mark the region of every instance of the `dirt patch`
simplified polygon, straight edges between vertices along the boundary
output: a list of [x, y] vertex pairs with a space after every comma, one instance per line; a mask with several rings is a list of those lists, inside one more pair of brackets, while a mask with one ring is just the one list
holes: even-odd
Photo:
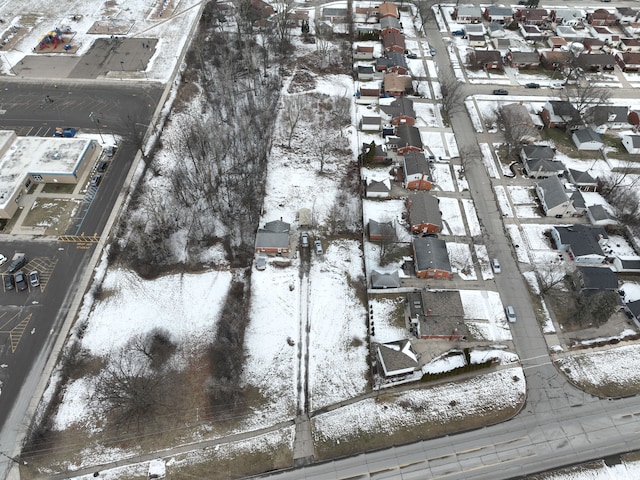
[[89, 29], [87, 33], [89, 34], [102, 35], [126, 35], [130, 32], [134, 25], [134, 22], [114, 19], [111, 19], [106, 21], [96, 21]]
[[26, 28], [15, 25], [4, 32], [0, 38], [0, 50], [8, 51], [12, 50], [18, 42], [30, 32], [30, 30]]
[[49, 183], [44, 185], [41, 191], [43, 193], [68, 194], [72, 194], [76, 188], [75, 184], [51, 183]]
[[172, 16], [179, 3], [179, 0], [158, 0], [157, 5], [151, 15], [151, 19], [163, 19], [168, 18]]
[[45, 228], [45, 235], [60, 235], [66, 231], [71, 220], [81, 201], [77, 199], [53, 199], [38, 197], [24, 220], [23, 225], [29, 227], [36, 227]]

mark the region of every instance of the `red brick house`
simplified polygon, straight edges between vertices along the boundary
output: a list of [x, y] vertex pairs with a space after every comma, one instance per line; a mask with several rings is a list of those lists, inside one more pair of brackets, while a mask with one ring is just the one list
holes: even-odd
[[406, 201], [406, 206], [408, 213], [408, 221], [411, 233], [417, 234], [438, 233], [442, 230], [443, 223], [439, 206], [439, 200], [432, 195], [426, 192], [421, 191], [410, 193]]
[[505, 57], [506, 60], [509, 64], [512, 67], [520, 69], [538, 69], [540, 62], [540, 55], [536, 52], [517, 52], [509, 51]]
[[413, 101], [405, 97], [396, 99], [388, 105], [380, 103], [380, 110], [391, 117], [391, 124], [395, 126], [401, 125], [403, 124], [413, 126], [416, 120], [416, 114], [413, 105]]
[[434, 187], [429, 164], [423, 152], [406, 152], [403, 157], [404, 188], [411, 190], [430, 190]]
[[406, 49], [405, 38], [403, 34], [395, 31], [391, 31], [386, 34], [382, 36], [382, 41], [385, 52], [389, 52], [394, 51], [404, 54]]
[[266, 223], [263, 229], [258, 229], [255, 242], [255, 252], [259, 253], [278, 254], [289, 253], [290, 250], [289, 239], [290, 224], [281, 220], [277, 220]]
[[425, 237], [414, 237], [412, 244], [416, 278], [452, 279], [453, 274], [449, 259], [445, 241], [439, 238]]
[[593, 12], [587, 14], [587, 22], [594, 26], [609, 26], [616, 25], [617, 19], [615, 13], [611, 13], [605, 9], [597, 9]]
[[378, 16], [381, 18], [390, 16], [392, 17], [399, 18], [399, 12], [395, 4], [388, 2], [383, 2], [378, 8]]
[[531, 8], [520, 8], [516, 10], [515, 19], [521, 23], [527, 25], [541, 25], [546, 22], [550, 22], [550, 15], [549, 11], [545, 9]]
[[571, 63], [573, 57], [571, 53], [566, 51], [543, 51], [540, 57], [541, 63], [545, 69], [550, 70], [560, 70], [569, 67]]
[[487, 70], [504, 70], [501, 53], [497, 50], [475, 50], [470, 54], [469, 63], [470, 67]]
[[615, 57], [615, 61], [624, 72], [636, 71], [640, 71], [640, 53], [616, 53]]

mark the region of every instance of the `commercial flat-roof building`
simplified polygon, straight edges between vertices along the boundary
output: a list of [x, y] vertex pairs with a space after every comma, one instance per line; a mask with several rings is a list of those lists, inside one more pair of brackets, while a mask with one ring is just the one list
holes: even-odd
[[34, 183], [62, 183], [75, 184], [98, 157], [101, 151], [99, 144], [93, 140], [76, 138], [24, 137], [19, 137], [12, 131], [0, 131], [0, 218], [8, 219], [12, 218], [19, 206], [20, 199]]

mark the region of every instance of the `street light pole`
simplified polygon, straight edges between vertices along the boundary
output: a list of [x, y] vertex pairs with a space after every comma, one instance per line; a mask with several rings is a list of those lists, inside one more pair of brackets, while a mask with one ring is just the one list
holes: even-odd
[[89, 117], [91, 120], [96, 122], [96, 124], [101, 141], [103, 144], [105, 143], [100, 129], [99, 122], [100, 122], [99, 118], [95, 117], [94, 111], [89, 114]]

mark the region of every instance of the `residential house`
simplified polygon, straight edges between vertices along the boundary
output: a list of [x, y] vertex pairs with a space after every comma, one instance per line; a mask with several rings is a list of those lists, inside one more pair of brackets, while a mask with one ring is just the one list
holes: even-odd
[[609, 71], [614, 69], [616, 62], [614, 55], [603, 53], [581, 53], [576, 60], [576, 64], [581, 67], [584, 71], [593, 72]]
[[397, 7], [394, 3], [390, 2], [385, 2], [378, 6], [378, 15], [380, 19], [387, 17], [393, 17], [399, 19], [400, 17], [399, 12]]
[[581, 128], [573, 131], [572, 135], [572, 139], [578, 150], [585, 151], [594, 151], [602, 149], [603, 143], [600, 138], [600, 135], [594, 131], [590, 126], [586, 128]]
[[471, 5], [460, 5], [455, 8], [452, 14], [452, 18], [459, 23], [478, 23], [482, 21], [483, 16], [481, 8], [477, 6]]
[[603, 292], [614, 292], [618, 290], [619, 284], [617, 275], [608, 267], [588, 266], [581, 266], [576, 269], [575, 275], [572, 281], [575, 289], [585, 296], [589, 296]]
[[579, 117], [579, 113], [572, 104], [568, 101], [563, 100], [561, 101], [550, 100], [545, 103], [540, 114], [541, 117], [545, 126], [549, 128], [564, 128], [574, 122], [575, 118]]
[[[363, 40], [372, 41], [380, 38], [380, 26], [376, 17], [376, 23], [374, 24], [369, 23], [357, 25], [357, 38]], [[322, 29], [318, 31], [322, 34]]]
[[561, 8], [551, 11], [550, 16], [551, 20], [557, 25], [574, 26], [572, 27], [581, 26], [586, 18], [586, 14], [584, 10], [572, 8]]
[[412, 243], [415, 272], [417, 278], [442, 278], [451, 279], [453, 274], [449, 259], [445, 241], [439, 238], [427, 237], [414, 237]]
[[640, 53], [640, 40], [636, 38], [622, 38], [618, 44], [617, 48], [623, 52], [628, 53]]
[[626, 25], [637, 22], [638, 17], [638, 10], [628, 7], [624, 7], [618, 6], [620, 7], [616, 7], [615, 15], [618, 21], [622, 25]]
[[362, 115], [360, 123], [360, 130], [365, 131], [371, 131], [376, 132], [381, 130], [381, 118], [379, 114], [372, 112], [367, 111], [367, 113]]
[[587, 109], [585, 113], [585, 117], [597, 133], [605, 133], [607, 129], [619, 129], [628, 127], [629, 125], [627, 118], [628, 116], [628, 106], [604, 105], [598, 105]]
[[582, 42], [588, 35], [585, 29], [576, 29], [579, 27], [565, 26], [557, 26], [555, 29], [555, 35], [559, 37], [563, 38], [569, 42]]
[[531, 25], [520, 23], [519, 28], [520, 33], [524, 39], [530, 42], [540, 42], [552, 35], [551, 32], [547, 30], [542, 30], [536, 25]]
[[616, 62], [623, 72], [635, 72], [640, 70], [640, 53], [621, 53], [617, 52], [614, 56]]
[[549, 23], [551, 19], [550, 17], [550, 13], [548, 10], [539, 8], [518, 8], [515, 13], [514, 18], [522, 24], [527, 25], [535, 25], [540, 26]]
[[606, 231], [601, 227], [579, 224], [568, 226], [558, 226], [551, 229], [550, 233], [557, 249], [567, 252], [571, 260], [583, 264], [600, 264], [604, 262], [606, 258], [603, 248], [608, 238]]
[[486, 40], [484, 35], [476, 35], [468, 34], [467, 37], [467, 41], [470, 47], [478, 48], [481, 47], [485, 47], [486, 45]]
[[366, 164], [390, 164], [390, 160], [387, 155], [386, 145], [379, 145], [374, 142], [369, 143], [363, 143], [362, 150], [360, 157], [359, 157], [362, 162]]
[[380, 29], [381, 35], [385, 35], [391, 32], [401, 33], [402, 29], [400, 22], [396, 17], [391, 16], [387, 16], [380, 19]]
[[396, 241], [397, 237], [394, 222], [392, 221], [383, 222], [379, 222], [373, 219], [369, 219], [368, 226], [369, 240], [373, 242], [376, 241]]
[[573, 56], [570, 52], [566, 51], [550, 50], [552, 51], [541, 51], [541, 63], [545, 69], [550, 70], [562, 71], [564, 69], [570, 66]]
[[527, 143], [532, 143], [541, 140], [540, 132], [534, 121], [534, 117], [530, 114], [525, 105], [518, 103], [504, 104], [501, 108], [502, 116], [505, 124], [511, 128], [512, 138], [517, 138], [520, 142]]
[[613, 268], [616, 272], [621, 273], [631, 273], [636, 274], [640, 273], [640, 257], [636, 256], [623, 256], [621, 257], [615, 257], [613, 260]]
[[567, 215], [574, 215], [576, 211], [569, 196], [567, 194], [563, 184], [557, 176], [551, 176], [537, 183], [536, 188], [536, 192], [541, 203], [541, 205], [546, 216], [555, 216], [557, 219]]
[[357, 70], [358, 80], [362, 82], [366, 82], [370, 81], [374, 79], [375, 69], [373, 65], [358, 65]]
[[547, 39], [547, 45], [553, 50], [551, 51], [560, 50], [568, 50], [568, 41], [565, 39], [561, 37], [557, 36], [552, 36]]
[[387, 378], [401, 377], [413, 373], [418, 367], [418, 356], [412, 347], [409, 340], [404, 339], [398, 341], [381, 344], [375, 344], [377, 360], [380, 368], [378, 370], [379, 374]]
[[412, 190], [431, 190], [433, 186], [433, 180], [431, 176], [430, 167], [428, 162], [423, 152], [417, 152], [409, 151], [404, 154], [403, 158], [404, 188]]
[[393, 72], [404, 75], [408, 73], [408, 66], [404, 54], [396, 51], [391, 51], [386, 53], [383, 57], [377, 58], [375, 68], [377, 72]]
[[567, 171], [567, 178], [575, 187], [584, 192], [594, 192], [598, 191], [598, 179], [594, 177], [585, 171], [581, 171], [569, 168]]
[[492, 39], [497, 38], [504, 38], [506, 35], [505, 29], [503, 25], [495, 23], [491, 23], [487, 26], [487, 30], [489, 35]]
[[494, 5], [490, 5], [484, 9], [483, 16], [488, 22], [494, 23], [498, 23], [502, 24], [509, 23], [513, 20], [513, 10], [509, 7]]
[[371, 288], [376, 289], [399, 288], [401, 284], [400, 285], [400, 280], [398, 270], [388, 272], [384, 272], [376, 270], [372, 270], [370, 275], [371, 283]]
[[366, 198], [389, 198], [391, 195], [391, 185], [389, 179], [380, 180], [368, 179], [366, 187]]
[[383, 81], [383, 92], [394, 97], [401, 97], [412, 91], [412, 77], [409, 75], [401, 75], [395, 72], [389, 72], [384, 74]]
[[598, 204], [587, 207], [587, 216], [591, 225], [595, 226], [604, 227], [618, 224], [616, 218], [609, 213], [604, 207], [603, 205]]
[[382, 36], [383, 48], [385, 52], [389, 52], [394, 51], [404, 54], [406, 48], [405, 37], [402, 33], [394, 31], [390, 31]]
[[358, 44], [354, 53], [354, 60], [373, 60], [374, 56], [374, 46], [366, 45], [362, 45]]
[[585, 52], [590, 54], [596, 52], [602, 51], [605, 45], [605, 41], [601, 38], [590, 37], [584, 39], [583, 44], [585, 48]]
[[509, 51], [506, 56], [506, 59], [510, 66], [515, 68], [522, 69], [538, 69], [540, 62], [540, 55], [536, 52], [517, 52]]
[[607, 10], [603, 8], [601, 8], [587, 14], [587, 21], [590, 25], [595, 26], [611, 26], [616, 24], [618, 20], [615, 13], [612, 13]]
[[485, 28], [483, 24], [482, 23], [478, 23], [476, 24], [472, 24], [466, 25], [464, 30], [466, 35], [479, 35], [484, 36], [486, 32], [485, 33]]
[[577, 189], [573, 190], [570, 190], [567, 192], [574, 208], [576, 212], [576, 214], [581, 216], [585, 214], [587, 210], [586, 202], [583, 195], [581, 191]]
[[255, 242], [255, 252], [257, 253], [278, 254], [289, 253], [290, 249], [289, 240], [290, 224], [281, 220], [278, 220], [267, 222], [262, 229], [257, 230]]
[[396, 142], [398, 155], [403, 155], [409, 151], [423, 151], [423, 145], [419, 130], [417, 127], [404, 124], [401, 124], [396, 127], [396, 136], [400, 139]]
[[391, 117], [391, 125], [399, 125], [404, 124], [412, 126], [415, 124], [416, 118], [416, 114], [413, 105], [413, 101], [405, 96], [400, 98], [396, 98], [389, 104], [384, 103], [385, 99], [381, 99], [380, 104], [380, 109], [386, 114]]
[[593, 37], [603, 40], [606, 44], [611, 45], [615, 45], [620, 42], [621, 36], [621, 32], [613, 27], [603, 26], [591, 26], [587, 29]]
[[288, 14], [287, 19], [287, 26], [295, 28], [296, 27], [301, 27], [304, 25], [308, 25], [309, 18], [309, 14], [308, 10], [293, 10]]
[[624, 135], [622, 138], [622, 143], [627, 151], [631, 154], [640, 154], [640, 135], [635, 134], [633, 135]]
[[367, 104], [378, 103], [380, 96], [380, 91], [381, 87], [379, 82], [369, 82], [365, 83], [361, 83], [357, 91], [356, 96], [356, 102], [362, 104]]
[[470, 68], [475, 68], [487, 70], [503, 70], [503, 64], [502, 57], [499, 51], [495, 50], [479, 50], [475, 49], [470, 55], [469, 64]]
[[524, 170], [528, 177], [533, 178], [545, 178], [562, 175], [564, 170], [564, 166], [562, 162], [554, 160], [555, 151], [547, 145], [526, 145], [521, 148], [520, 156], [523, 162]]
[[347, 20], [349, 13], [348, 8], [345, 6], [332, 5], [328, 6], [322, 7], [322, 20], [324, 20], [333, 23], [343, 23]]
[[438, 233], [442, 230], [443, 223], [439, 206], [439, 200], [434, 196], [423, 191], [412, 192], [407, 196], [406, 205], [408, 213], [408, 221], [411, 233], [417, 234]]

